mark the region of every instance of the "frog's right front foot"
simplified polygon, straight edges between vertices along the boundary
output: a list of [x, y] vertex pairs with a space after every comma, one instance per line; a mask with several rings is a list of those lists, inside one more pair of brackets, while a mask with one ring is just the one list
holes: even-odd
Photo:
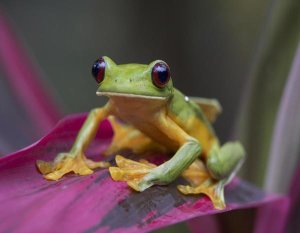
[[94, 169], [98, 167], [103, 168], [107, 168], [110, 164], [107, 162], [99, 161], [101, 162], [95, 162], [91, 160], [87, 159], [83, 153], [79, 154], [65, 153], [61, 153], [55, 158], [54, 162], [47, 162], [39, 160], [36, 163], [37, 167], [42, 174], [43, 174], [46, 179], [51, 180], [57, 180], [59, 179], [66, 174], [72, 172], [76, 173], [74, 174], [85, 175], [92, 174]]

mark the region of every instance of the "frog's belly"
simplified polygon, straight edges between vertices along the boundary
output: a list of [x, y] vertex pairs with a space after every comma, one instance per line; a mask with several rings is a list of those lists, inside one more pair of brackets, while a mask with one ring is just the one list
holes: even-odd
[[[180, 142], [174, 140], [170, 138], [160, 130], [154, 120], [157, 116], [158, 112], [163, 112], [166, 108], [166, 104], [165, 102], [149, 100], [145, 99], [135, 99], [119, 97], [114, 97], [110, 99], [110, 103], [112, 107], [112, 114], [129, 124], [132, 125], [139, 130], [149, 137], [154, 141], [159, 144], [171, 151], [176, 152], [180, 146]], [[183, 120], [177, 117], [168, 114], [168, 118], [169, 117], [179, 125], [185, 132], [199, 141], [202, 146], [204, 154], [207, 154], [211, 147], [211, 146], [216, 140], [215, 136], [211, 133], [209, 131], [205, 124], [196, 117], [192, 116], [187, 120]], [[167, 111], [164, 113], [167, 114]]]
[[132, 125], [139, 130], [152, 139], [152, 140], [166, 148], [170, 151], [174, 152], [177, 151], [180, 146], [179, 143], [169, 138], [152, 122], [146, 121], [135, 116], [131, 116], [123, 115], [122, 116], [118, 116], [120, 119], [126, 122], [131, 125]]
[[[116, 117], [133, 126], [142, 132], [149, 137], [154, 141], [159, 144], [168, 149], [168, 151], [175, 152], [179, 149], [180, 145], [179, 142], [175, 141], [171, 139], [159, 129], [155, 123], [149, 120], [145, 120], [145, 118], [139, 115], [127, 114], [118, 114], [117, 112]], [[185, 132], [199, 141], [202, 147], [202, 153], [205, 158], [208, 154], [213, 144], [218, 142], [217, 138], [208, 130], [202, 122], [195, 118], [188, 120], [190, 121], [183, 122], [178, 119], [175, 119], [171, 117]], [[151, 120], [151, 117], [147, 118]]]
[[119, 97], [115, 96], [110, 98], [110, 104], [112, 107], [112, 114], [118, 118], [131, 125], [132, 125], [139, 130], [149, 137], [154, 141], [159, 144], [171, 151], [175, 151], [180, 147], [179, 143], [169, 138], [159, 129], [154, 120], [157, 116], [158, 112], [166, 110], [166, 106], [167, 102], [159, 100], [153, 100], [138, 98], [133, 98]]

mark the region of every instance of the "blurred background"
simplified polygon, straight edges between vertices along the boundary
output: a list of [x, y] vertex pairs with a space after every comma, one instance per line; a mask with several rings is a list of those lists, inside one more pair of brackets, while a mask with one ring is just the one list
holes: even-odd
[[[267, 12], [268, 1], [239, 1], [235, 0], [225, 1], [172, 1], [61, 1], [27, 1], [1, 0], [2, 13], [6, 17], [20, 41], [33, 61], [46, 88], [54, 97], [64, 115], [77, 112], [88, 111], [93, 107], [102, 105], [106, 100], [95, 95], [97, 86], [91, 75], [91, 67], [94, 61], [98, 56], [107, 55], [119, 64], [126, 63], [143, 63], [147, 64], [156, 59], [163, 59], [170, 65], [175, 86], [188, 95], [216, 98], [221, 102], [224, 109], [223, 113], [216, 123], [216, 129], [222, 141], [228, 139], [236, 117], [238, 107], [249, 76], [248, 75], [261, 28]], [[1, 76], [6, 76], [2, 71]], [[18, 108], [25, 106], [14, 106]]]
[[[64, 115], [80, 112], [86, 112], [95, 107], [103, 105], [107, 99], [95, 95], [97, 86], [91, 74], [91, 65], [100, 55], [107, 55], [117, 63], [149, 63], [156, 59], [162, 59], [170, 65], [174, 85], [187, 95], [213, 98], [217, 98], [223, 106], [223, 112], [215, 124], [216, 131], [222, 142], [237, 138], [243, 141], [248, 153], [248, 158], [241, 174], [246, 179], [271, 191], [288, 192], [291, 178], [298, 162], [299, 150], [298, 145], [288, 160], [283, 159], [285, 151], [280, 151], [279, 155], [270, 155], [271, 151], [278, 151], [272, 142], [276, 128], [277, 116], [288, 77], [289, 77], [299, 40], [300, 16], [299, 0], [264, 0], [240, 1], [236, 0], [186, 1], [140, 1], [136, 0], [120, 1], [71, 1], [1, 0], [0, 5], [1, 26], [0, 35], [0, 51], [1, 55], [0, 68], [0, 118], [0, 153], [6, 154], [31, 144], [47, 132]], [[35, 91], [30, 91], [33, 85], [29, 85], [27, 94], [36, 93], [31, 99], [52, 100], [53, 116], [46, 124], [44, 130], [35, 130], [43, 115], [32, 114], [36, 108], [25, 103], [24, 96], [18, 94], [26, 86], [27, 78], [38, 85]], [[7, 49], [10, 45], [15, 53], [15, 58], [8, 57]], [[288, 175], [283, 175], [284, 171], [277, 172], [284, 161]], [[9, 44], [5, 39], [8, 34], [15, 39], [15, 43]], [[298, 143], [299, 130], [293, 135], [294, 145]], [[290, 109], [299, 109], [299, 104], [292, 102]], [[276, 157], [277, 163], [270, 168], [270, 161], [276, 161], [272, 156]], [[270, 175], [276, 183], [269, 187]], [[281, 148], [291, 148], [286, 142]], [[21, 65], [27, 63], [28, 70]], [[50, 108], [41, 111], [48, 112]]]

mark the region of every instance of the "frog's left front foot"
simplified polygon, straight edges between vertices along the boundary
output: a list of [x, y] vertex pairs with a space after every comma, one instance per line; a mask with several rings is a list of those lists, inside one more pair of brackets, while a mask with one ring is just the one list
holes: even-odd
[[117, 155], [115, 160], [116, 160], [117, 167], [110, 167], [109, 169], [112, 179], [116, 181], [126, 181], [129, 186], [135, 190], [141, 192], [155, 184], [157, 184], [157, 179], [153, 172], [153, 171], [157, 166], [154, 164], [150, 163], [145, 160], [140, 160], [140, 162], [135, 161], [128, 159], [125, 158], [119, 155]]

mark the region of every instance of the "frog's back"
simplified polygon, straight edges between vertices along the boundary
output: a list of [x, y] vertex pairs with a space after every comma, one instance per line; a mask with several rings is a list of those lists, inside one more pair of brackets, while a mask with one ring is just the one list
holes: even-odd
[[203, 153], [206, 154], [208, 153], [213, 143], [219, 142], [210, 123], [207, 119], [201, 108], [194, 102], [184, 95], [178, 90], [174, 88], [174, 95], [168, 106], [168, 116], [172, 118], [182, 129], [190, 135], [195, 138], [199, 141], [203, 148]]

